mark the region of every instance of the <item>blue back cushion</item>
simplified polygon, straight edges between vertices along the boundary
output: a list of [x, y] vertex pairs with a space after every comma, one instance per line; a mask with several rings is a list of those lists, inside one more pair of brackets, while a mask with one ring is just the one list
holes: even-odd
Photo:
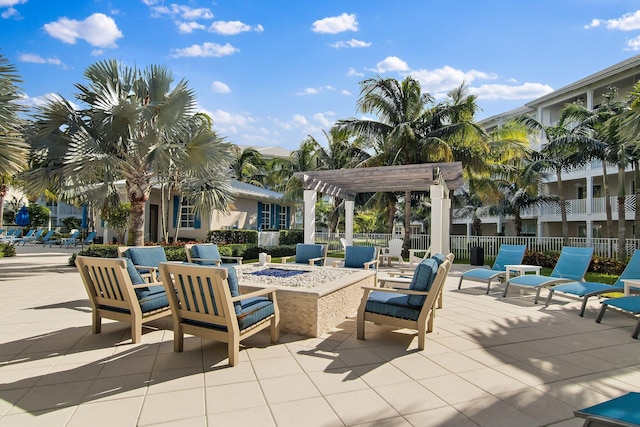
[[127, 250], [128, 257], [132, 260], [133, 264], [143, 266], [158, 267], [161, 262], [167, 262], [166, 254], [163, 247], [132, 247]]
[[446, 257], [444, 254], [440, 253], [435, 253], [431, 258], [437, 262], [438, 266], [442, 264], [446, 258]]
[[375, 259], [376, 248], [371, 246], [347, 246], [345, 252], [345, 268], [364, 268], [364, 263], [371, 261]]
[[[146, 284], [146, 281], [143, 279], [138, 270], [130, 259], [125, 258], [126, 263], [127, 271], [131, 279], [132, 285], [141, 285]], [[149, 286], [141, 288], [135, 288], [135, 292], [138, 299], [140, 300], [147, 297], [152, 294], [155, 294], [164, 292], [164, 287], [161, 285], [156, 285], [154, 286]]]
[[216, 262], [213, 260], [221, 260], [221, 258], [217, 245], [213, 244], [207, 244], [203, 245], [195, 245], [191, 248], [192, 256], [196, 258], [206, 259], [208, 261], [203, 261], [195, 260], [195, 263], [202, 265], [216, 265]]
[[[421, 291], [429, 291], [436, 276], [439, 265], [437, 261], [432, 258], [428, 258], [420, 262], [415, 271], [413, 278], [409, 288], [410, 290]], [[422, 306], [427, 296], [415, 295], [409, 295], [408, 304], [415, 306]]]
[[[240, 295], [239, 289], [238, 280], [235, 268], [232, 266], [225, 266], [228, 272], [228, 276], [227, 280], [230, 291], [232, 298]], [[234, 308], [237, 316], [242, 312], [242, 302], [234, 302]]]
[[308, 264], [309, 259], [322, 257], [323, 253], [323, 246], [319, 244], [296, 244], [296, 253], [295, 262], [297, 263]]

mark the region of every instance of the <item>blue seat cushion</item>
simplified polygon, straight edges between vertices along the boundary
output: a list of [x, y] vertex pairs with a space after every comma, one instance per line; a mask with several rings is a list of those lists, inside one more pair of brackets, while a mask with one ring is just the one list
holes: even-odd
[[376, 248], [371, 246], [348, 246], [345, 251], [345, 268], [364, 268], [364, 263], [372, 261], [375, 259]]
[[[267, 298], [263, 297], [256, 297], [241, 301], [241, 306], [240, 313], [237, 314], [238, 323], [241, 330], [253, 325], [267, 318], [275, 313], [273, 302]], [[218, 330], [227, 331], [226, 325], [221, 325], [205, 322], [185, 320], [184, 323]]]
[[319, 258], [323, 256], [323, 246], [319, 244], [296, 244], [296, 251], [295, 262], [302, 264], [308, 264], [310, 259], [315, 258]]
[[466, 279], [487, 280], [506, 275], [504, 271], [497, 271], [492, 269], [484, 268], [478, 268], [472, 269], [467, 271], [462, 274], [462, 277]]
[[192, 256], [195, 258], [200, 258], [207, 261], [197, 260], [193, 262], [203, 265], [216, 265], [215, 260], [221, 260], [221, 258], [217, 245], [213, 244], [207, 244], [203, 245], [195, 245], [191, 248]]
[[517, 276], [509, 280], [509, 283], [514, 285], [535, 287], [542, 286], [553, 283], [559, 280], [560, 278], [548, 276], [531, 274]]
[[409, 304], [409, 295], [395, 293], [376, 291], [372, 291], [369, 296], [365, 306], [365, 311], [367, 312], [410, 320], [417, 320], [420, 313], [420, 308], [417, 308]]
[[[135, 288], [135, 292], [138, 299], [140, 301], [152, 295], [165, 292], [163, 285], [156, 285], [142, 288]], [[125, 259], [127, 266], [127, 271], [131, 279], [132, 285], [140, 285], [147, 284], [140, 274], [140, 272], [136, 268], [131, 260], [125, 257]]]
[[571, 282], [567, 283], [561, 284], [552, 287], [551, 290], [571, 294], [581, 297], [596, 292], [618, 292], [624, 289], [622, 287], [618, 287], [597, 282]]
[[[430, 289], [436, 276], [438, 268], [438, 262], [430, 257], [420, 262], [416, 268], [409, 289], [416, 291], [423, 291], [428, 292]], [[416, 295], [409, 295], [408, 304], [417, 307], [421, 307], [424, 303], [426, 296]]]
[[601, 304], [611, 306], [626, 311], [636, 314], [640, 313], [640, 296], [635, 295], [629, 296], [609, 299], [602, 301]]

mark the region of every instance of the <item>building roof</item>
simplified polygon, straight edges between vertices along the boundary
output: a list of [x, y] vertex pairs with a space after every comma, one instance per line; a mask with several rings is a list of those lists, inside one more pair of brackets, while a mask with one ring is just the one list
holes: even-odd
[[255, 149], [259, 153], [265, 158], [269, 159], [270, 158], [288, 158], [290, 155], [290, 151], [278, 146], [271, 146], [265, 147], [261, 146], [241, 145], [237, 146], [242, 149], [251, 148]]
[[230, 184], [233, 191], [236, 195], [267, 202], [277, 202], [281, 204], [292, 204], [284, 202], [284, 195], [278, 192], [263, 188], [236, 180], [231, 180]]

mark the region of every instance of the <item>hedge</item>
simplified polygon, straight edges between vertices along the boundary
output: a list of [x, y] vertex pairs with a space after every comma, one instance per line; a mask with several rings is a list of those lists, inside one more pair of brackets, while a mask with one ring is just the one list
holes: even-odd
[[207, 242], [215, 243], [219, 245], [234, 244], [252, 244], [256, 245], [258, 242], [258, 232], [254, 230], [210, 230], [207, 235]]

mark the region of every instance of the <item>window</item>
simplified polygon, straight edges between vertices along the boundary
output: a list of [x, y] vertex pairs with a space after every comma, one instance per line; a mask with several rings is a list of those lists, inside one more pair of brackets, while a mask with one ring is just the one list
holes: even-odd
[[263, 230], [272, 228], [271, 227], [271, 204], [266, 203], [262, 203], [262, 213], [260, 221], [260, 228]]
[[287, 217], [287, 207], [285, 206], [279, 206], [279, 229], [287, 229], [287, 222], [288, 224]]
[[181, 207], [180, 220], [180, 228], [195, 228], [195, 213], [194, 206], [185, 201], [184, 200]]

